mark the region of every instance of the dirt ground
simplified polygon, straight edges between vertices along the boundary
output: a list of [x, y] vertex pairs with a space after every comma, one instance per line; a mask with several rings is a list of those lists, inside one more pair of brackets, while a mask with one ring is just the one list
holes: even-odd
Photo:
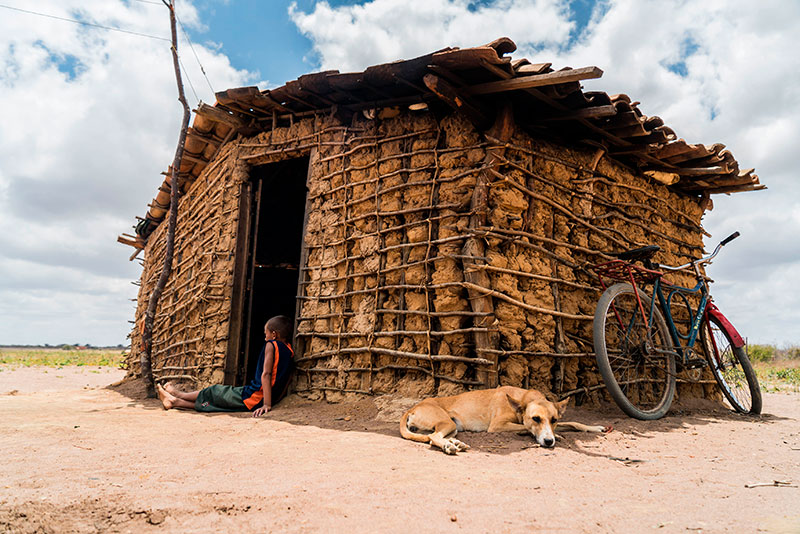
[[[514, 434], [458, 434], [473, 449], [454, 457], [399, 437], [396, 421], [412, 400], [393, 398], [371, 398], [348, 404], [314, 404], [291, 396], [258, 421], [244, 414], [204, 414], [162, 410], [156, 400], [143, 399], [140, 384], [104, 387], [122, 378], [122, 371], [82, 367], [57, 369], [0, 368], [0, 532], [208, 532], [258, 529], [276, 532], [567, 532], [800, 532], [800, 395], [766, 393], [762, 417], [741, 417], [713, 405], [678, 406], [659, 422], [629, 420], [613, 407], [598, 411], [570, 407], [567, 419], [615, 426], [612, 433], [598, 436], [565, 432], [554, 450], [534, 447], [531, 438]], [[746, 484], [786, 481], [790, 485], [747, 488]]]

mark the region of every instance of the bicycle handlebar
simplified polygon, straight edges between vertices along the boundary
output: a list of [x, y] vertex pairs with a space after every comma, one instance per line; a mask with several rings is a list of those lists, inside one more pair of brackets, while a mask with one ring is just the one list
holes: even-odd
[[740, 232], [736, 231], [736, 232], [732, 234], [720, 242], [719, 246], [725, 246], [726, 244], [740, 236]]
[[658, 268], [669, 271], [677, 271], [685, 269], [692, 266], [710, 262], [719, 252], [723, 246], [740, 236], [740, 232], [737, 231], [723, 240], [717, 245], [712, 253], [697, 260], [690, 261], [690, 262], [680, 266], [674, 267], [659, 264]]

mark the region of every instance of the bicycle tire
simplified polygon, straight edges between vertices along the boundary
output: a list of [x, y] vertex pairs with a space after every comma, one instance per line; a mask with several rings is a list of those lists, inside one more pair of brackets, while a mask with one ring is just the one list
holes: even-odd
[[[618, 283], [605, 290], [598, 301], [593, 322], [593, 335], [597, 363], [609, 394], [622, 411], [631, 417], [642, 420], [654, 420], [663, 417], [669, 409], [674, 397], [676, 384], [675, 367], [675, 355], [667, 325], [658, 307], [654, 308], [653, 324], [650, 328], [652, 340], [647, 342], [647, 328], [639, 310], [633, 287], [626, 283]], [[644, 292], [638, 291], [645, 311], [649, 310], [651, 300]]]
[[[735, 347], [729, 334], [716, 317], [709, 315], [703, 323], [701, 337], [710, 369], [723, 394], [734, 410], [740, 413], [761, 414], [762, 400], [761, 392], [755, 372], [743, 347]], [[715, 346], [718, 351], [719, 357], [714, 357]], [[711, 343], [712, 334], [715, 344]]]

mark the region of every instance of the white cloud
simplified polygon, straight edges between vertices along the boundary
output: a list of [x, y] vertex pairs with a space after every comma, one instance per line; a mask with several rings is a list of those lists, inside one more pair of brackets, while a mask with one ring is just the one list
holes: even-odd
[[[142, 215], [163, 177], [159, 176], [173, 156], [182, 111], [177, 96], [169, 42], [114, 32], [4, 9], [0, 18], [0, 98], [4, 103], [4, 122], [0, 132], [0, 318], [0, 344], [80, 342], [115, 344], [126, 341], [136, 290], [129, 282], [139, 276], [139, 266], [126, 260], [132, 250], [116, 243], [116, 236], [130, 228], [135, 214]], [[16, 1], [8, 5], [68, 18], [169, 38], [169, 15], [164, 5], [139, 2], [64, 0], [31, 3]], [[249, 73], [235, 70], [220, 52], [197, 44], [193, 46], [217, 90], [250, 83]], [[200, 99], [211, 102], [215, 100], [185, 40], [180, 42], [181, 57]], [[188, 27], [201, 27], [197, 12], [189, 1], [178, 3], [180, 20]], [[185, 77], [187, 99], [197, 103]]]
[[[800, 49], [800, 4], [779, 2], [727, 2], [681, 3], [620, 1], [610, 3], [608, 12], [587, 31], [586, 38], [565, 54], [565, 60], [578, 64], [598, 64], [607, 74], [590, 85], [610, 92], [625, 92], [641, 102], [644, 113], [660, 116], [689, 142], [724, 142], [744, 168], [755, 167], [769, 191], [715, 197], [715, 209], [706, 215], [704, 225], [714, 237], [706, 241], [710, 245], [739, 229], [743, 236], [728, 246], [708, 271], [718, 282], [713, 289], [717, 303], [753, 342], [800, 343], [800, 333], [796, 326], [800, 313], [799, 292], [792, 287], [800, 268], [800, 221], [791, 214], [800, 211], [800, 188], [793, 165], [800, 132], [800, 56], [789, 51]], [[683, 59], [685, 63], [684, 77], [672, 72], [668, 67]], [[692, 44], [688, 58], [684, 44], [688, 38]]]
[[[705, 217], [706, 228], [718, 239], [739, 228], [743, 236], [728, 246], [711, 269], [717, 303], [752, 341], [800, 343], [800, 304], [794, 282], [800, 274], [800, 184], [795, 178], [794, 158], [800, 133], [800, 3], [711, 0], [707, 2], [603, 1], [588, 26], [576, 37], [566, 0], [376, 0], [362, 4], [333, 7], [322, 1], [307, 13], [291, 7], [290, 18], [312, 42], [317, 68], [349, 71], [386, 61], [417, 56], [447, 46], [476, 46], [506, 35], [520, 46], [514, 56], [576, 67], [596, 64], [605, 71], [603, 78], [586, 82], [587, 89], [629, 93], [648, 115], [659, 115], [689, 142], [724, 142], [744, 167], [755, 167], [769, 191], [715, 198], [716, 209]], [[138, 277], [139, 267], [127, 261], [130, 249], [114, 242], [118, 233], [127, 230], [154, 194], [174, 150], [181, 111], [177, 99], [168, 43], [3, 9], [0, 18], [0, 93], [5, 117], [0, 132], [0, 343], [84, 342], [117, 344], [125, 339], [137, 289], [127, 282]], [[164, 6], [134, 1], [42, 0], [36, 3], [8, 0], [3, 4], [164, 37], [170, 34]], [[233, 68], [216, 44], [193, 44], [216, 90], [251, 84], [255, 78]], [[181, 41], [182, 61], [201, 100], [215, 101], [186, 42]], [[204, 23], [189, 0], [177, 3], [184, 25], [201, 29]], [[195, 101], [187, 79], [188, 100]]]
[[500, 36], [510, 36], [518, 45], [536, 42], [550, 47], [566, 41], [574, 24], [569, 20], [566, 2], [547, 0], [498, 0], [494, 2], [477, 2], [466, 0], [375, 0], [361, 5], [352, 5], [333, 8], [325, 1], [317, 3], [311, 12], [305, 13], [292, 4], [289, 10], [290, 16], [300, 31], [312, 40], [314, 52], [323, 70], [334, 69], [342, 71], [362, 70], [368, 66], [403, 58], [408, 59], [450, 46], [473, 46], [490, 42]]
[[727, 246], [709, 272], [720, 281], [712, 288], [717, 302], [752, 342], [800, 343], [800, 300], [794, 283], [800, 273], [800, 186], [794, 170], [800, 126], [800, 3], [775, 1], [758, 2], [738, 1], [677, 2], [614, 0], [598, 3], [589, 25], [572, 41], [569, 14], [564, 2], [498, 0], [477, 3], [464, 0], [374, 0], [363, 5], [332, 8], [323, 1], [307, 14], [294, 8], [289, 12], [298, 28], [311, 39], [322, 69], [359, 69], [371, 64], [419, 55], [446, 46], [477, 46], [503, 35], [511, 36], [520, 48], [513, 56], [552, 62], [557, 67], [598, 65], [605, 73], [602, 79], [585, 82], [586, 89], [629, 94], [647, 115], [660, 115], [680, 136], [693, 143], [724, 142], [744, 168], [755, 167], [769, 191], [715, 198], [716, 208], [706, 216], [704, 224], [714, 237], [708, 240], [709, 246], [738, 229], [743, 237]]

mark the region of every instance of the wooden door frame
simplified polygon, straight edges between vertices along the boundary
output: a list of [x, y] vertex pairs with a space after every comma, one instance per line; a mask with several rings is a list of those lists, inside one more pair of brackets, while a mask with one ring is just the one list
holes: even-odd
[[244, 307], [246, 291], [247, 270], [251, 247], [251, 235], [253, 196], [252, 183], [249, 178], [249, 166], [247, 170], [248, 178], [242, 181], [240, 188], [237, 234], [234, 256], [233, 283], [227, 348], [225, 357], [224, 376], [224, 385], [235, 385], [240, 368], [242, 351], [241, 342], [241, 335], [244, 318]]
[[[249, 330], [252, 315], [251, 310], [252, 295], [247, 300], [248, 283], [252, 283], [254, 264], [255, 260], [253, 246], [257, 238], [256, 234], [260, 212], [260, 194], [255, 190], [251, 174], [251, 167], [247, 166], [247, 178], [240, 185], [239, 213], [236, 242], [234, 253], [233, 281], [229, 327], [224, 369], [224, 383], [228, 385], [236, 385], [237, 379], [247, 380], [247, 376], [241, 376], [242, 369], [246, 375], [249, 356], [247, 342], [242, 346], [243, 333]], [[297, 338], [297, 327], [301, 309], [301, 301], [298, 297], [304, 292], [304, 282], [307, 278], [306, 266], [308, 254], [306, 243], [306, 233], [310, 207], [308, 192], [311, 176], [312, 163], [318, 156], [317, 148], [312, 148], [308, 154], [298, 158], [308, 157], [308, 167], [305, 185], [306, 189], [306, 199], [301, 241], [299, 245], [301, 249], [296, 297], [293, 338], [296, 356], [302, 353], [302, 345]], [[245, 314], [245, 306], [249, 308]]]
[[308, 158], [308, 168], [305, 186], [306, 188], [306, 200], [304, 210], [304, 215], [301, 241], [300, 245], [301, 249], [299, 264], [298, 282], [296, 294], [296, 304], [295, 315], [293, 319], [293, 334], [292, 341], [295, 353], [295, 357], [299, 357], [304, 352], [304, 345], [297, 336], [298, 332], [299, 319], [302, 312], [302, 299], [300, 298], [305, 292], [306, 282], [308, 279], [307, 260], [308, 256], [308, 248], [306, 242], [306, 235], [311, 203], [309, 196], [309, 187], [312, 175], [312, 168], [315, 161], [319, 156], [318, 152], [316, 148], [311, 148]]
[[[250, 234], [246, 268], [247, 284], [242, 284], [247, 295], [246, 309], [246, 319], [242, 326], [247, 334], [244, 345], [240, 354], [241, 365], [237, 366], [244, 384], [248, 379], [249, 362], [252, 357], [250, 343], [250, 334], [253, 323], [253, 306], [254, 296], [252, 290], [256, 267], [256, 250], [259, 238], [259, 228], [263, 198], [263, 180], [259, 180], [252, 197], [254, 201], [251, 207], [255, 216], [251, 216], [252, 222], [249, 233]], [[239, 331], [239, 339], [243, 331]]]

